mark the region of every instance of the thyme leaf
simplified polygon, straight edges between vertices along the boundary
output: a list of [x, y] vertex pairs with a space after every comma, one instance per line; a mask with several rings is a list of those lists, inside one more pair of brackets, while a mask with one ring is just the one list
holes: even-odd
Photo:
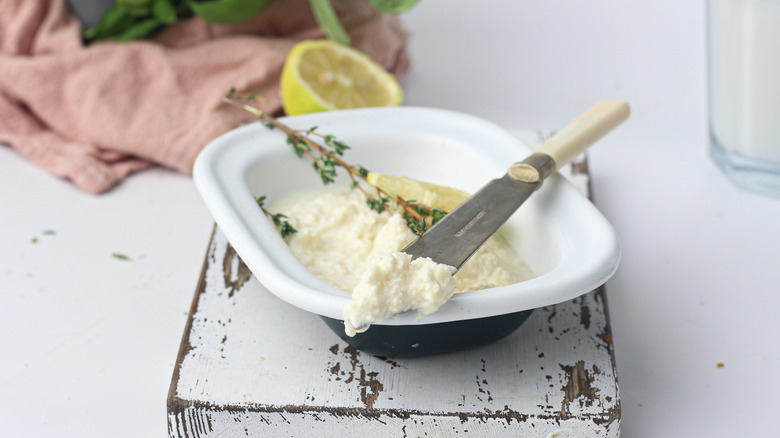
[[386, 205], [390, 200], [386, 197], [383, 196], [379, 198], [380, 199], [369, 197], [365, 200], [367, 204], [370, 209], [376, 211], [377, 213], [381, 213], [385, 211]]
[[112, 253], [112, 257], [125, 261], [132, 261], [132, 259], [128, 256], [124, 254], [118, 253]]
[[281, 237], [284, 238], [292, 234], [297, 233], [297, 229], [294, 228], [289, 222], [286, 215], [280, 213], [274, 214], [270, 213], [265, 207], [265, 200], [268, 198], [265, 196], [260, 196], [256, 198], [256, 202], [263, 212], [272, 222], [280, 231]]
[[448, 213], [443, 210], [437, 207], [438, 208], [433, 208], [431, 212], [431, 225], [434, 225], [442, 219]]

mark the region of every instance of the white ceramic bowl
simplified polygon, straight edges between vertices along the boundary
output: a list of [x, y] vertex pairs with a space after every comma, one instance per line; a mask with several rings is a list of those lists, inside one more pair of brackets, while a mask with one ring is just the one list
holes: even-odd
[[[256, 205], [256, 196], [266, 195], [269, 202], [291, 193], [321, 187], [322, 183], [308, 160], [300, 160], [286, 143], [284, 134], [277, 129], [271, 130], [259, 123], [251, 123], [220, 136], [204, 149], [195, 163], [194, 178], [197, 187], [220, 229], [255, 276], [270, 292], [297, 307], [329, 318], [340, 319], [349, 294], [324, 284], [297, 261], [281, 238], [279, 233]], [[552, 175], [536, 193], [518, 210], [505, 227], [505, 235], [536, 275], [533, 279], [516, 284], [456, 295], [436, 312], [421, 319], [409, 314], [380, 323], [387, 325], [415, 325], [474, 319], [523, 311], [572, 299], [603, 284], [615, 272], [620, 256], [620, 246], [614, 229], [601, 213], [563, 177]], [[502, 128], [475, 117], [444, 110], [410, 107], [397, 107], [338, 111], [283, 118], [282, 122], [294, 128], [307, 129], [317, 125], [319, 133], [333, 134], [352, 148], [345, 153], [345, 160], [377, 172], [401, 175], [451, 186], [473, 192], [492, 179], [502, 176], [510, 164], [521, 160], [530, 153], [531, 149]]]

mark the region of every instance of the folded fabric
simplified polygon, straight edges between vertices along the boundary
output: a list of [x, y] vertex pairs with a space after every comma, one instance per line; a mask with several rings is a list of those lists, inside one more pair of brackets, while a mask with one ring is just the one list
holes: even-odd
[[[288, 51], [299, 40], [324, 37], [313, 17], [307, 0], [275, 0], [252, 19], [230, 26], [211, 25], [196, 17], [171, 25], [152, 41], [104, 42], [84, 46], [81, 41], [81, 26], [62, 0], [3, 0], [0, 4], [0, 143], [8, 144], [44, 170], [71, 181], [90, 194], [107, 191], [135, 171], [157, 164], [188, 174], [199, 151], [213, 138], [250, 119], [250, 115], [222, 103], [222, 97], [231, 89], [257, 93], [268, 99], [261, 108], [271, 113], [280, 113], [279, 76]], [[397, 17], [379, 13], [366, 0], [333, 2], [356, 47], [397, 75], [406, 71], [409, 65], [406, 49], [408, 35]]]

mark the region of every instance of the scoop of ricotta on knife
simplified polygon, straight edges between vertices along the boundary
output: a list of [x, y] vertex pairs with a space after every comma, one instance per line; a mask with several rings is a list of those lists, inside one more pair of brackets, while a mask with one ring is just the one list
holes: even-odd
[[416, 310], [418, 318], [434, 312], [454, 294], [455, 283], [450, 266], [437, 263], [429, 258], [418, 258], [413, 261], [411, 255], [400, 252], [394, 252], [376, 257], [369, 262], [369, 267], [361, 276], [358, 283], [352, 292], [352, 299], [345, 307], [343, 313], [346, 335], [351, 336], [366, 331], [371, 323], [375, 323], [410, 310]]

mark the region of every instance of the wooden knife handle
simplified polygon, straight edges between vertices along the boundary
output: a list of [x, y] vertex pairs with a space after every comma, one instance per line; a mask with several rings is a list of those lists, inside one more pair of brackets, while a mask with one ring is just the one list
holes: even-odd
[[536, 149], [534, 153], [541, 153], [549, 155], [554, 161], [557, 169], [567, 163], [591, 145], [624, 121], [630, 115], [630, 108], [627, 102], [616, 99], [611, 99], [599, 102], [568, 124]]

